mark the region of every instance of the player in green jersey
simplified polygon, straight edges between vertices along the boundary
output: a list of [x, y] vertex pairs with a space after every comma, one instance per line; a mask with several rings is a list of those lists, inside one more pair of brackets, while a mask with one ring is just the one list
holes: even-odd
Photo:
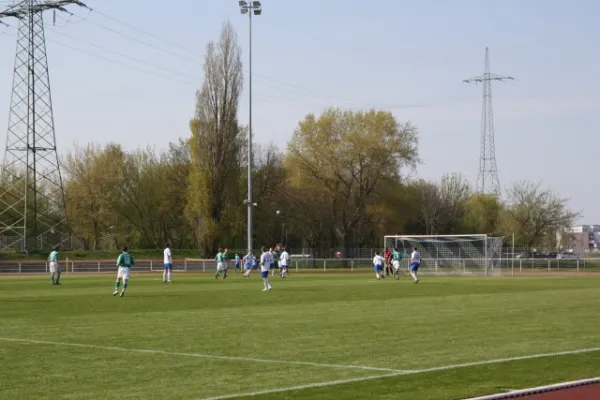
[[215, 279], [218, 279], [220, 275], [223, 271], [223, 274], [224, 272], [223, 279], [227, 279], [227, 269], [226, 254], [222, 248], [219, 248], [218, 251], [217, 256], [216, 254], [215, 259], [217, 266], [217, 270], [215, 275]]
[[395, 247], [392, 252], [392, 260], [394, 272], [394, 275], [398, 281], [400, 277], [401, 264], [402, 258], [402, 254], [399, 253]]
[[59, 246], [56, 246], [50, 254], [48, 258], [48, 263], [51, 279], [52, 285], [60, 285], [59, 281], [61, 273], [59, 263]]
[[122, 250], [122, 252], [117, 259], [117, 263], [118, 270], [117, 279], [114, 288], [113, 296], [119, 295], [119, 287], [122, 280], [122, 284], [123, 282], [123, 287], [121, 292], [120, 297], [124, 296], [130, 277], [131, 269], [135, 263], [134, 258], [128, 253], [128, 249], [125, 245]]

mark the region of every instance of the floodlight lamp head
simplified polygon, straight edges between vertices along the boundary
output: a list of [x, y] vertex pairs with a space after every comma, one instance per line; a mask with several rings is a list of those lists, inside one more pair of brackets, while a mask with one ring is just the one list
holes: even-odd
[[261, 8], [261, 2], [259, 1], [253, 1], [252, 3], [252, 7], [255, 8]]
[[248, 3], [244, 0], [240, 0], [239, 2], [239, 6], [243, 8], [243, 7], [247, 7], [248, 5]]
[[262, 9], [254, 9], [254, 15], [258, 16], [262, 15]]
[[248, 14], [248, 8], [241, 8], [241, 14], [246, 15], [244, 14]]

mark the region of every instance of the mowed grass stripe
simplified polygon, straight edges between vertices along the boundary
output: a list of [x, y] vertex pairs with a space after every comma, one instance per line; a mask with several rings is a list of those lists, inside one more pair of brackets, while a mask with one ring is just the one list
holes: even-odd
[[[262, 400], [290, 400], [339, 399], [418, 400], [458, 400], [495, 393], [508, 392], [517, 388], [525, 388], [593, 377], [597, 376], [600, 365], [597, 352], [583, 353], [509, 362], [427, 372], [416, 374], [373, 377], [332, 385], [242, 396], [234, 394], [217, 396], [212, 399], [242, 399], [250, 397]], [[201, 400], [211, 399], [210, 397], [205, 397]]]
[[[120, 299], [111, 296], [112, 278], [79, 276], [65, 280], [63, 287], [51, 287], [46, 279], [0, 280], [0, 337], [134, 349], [154, 349], [167, 353], [191, 353], [229, 357], [371, 367], [396, 370], [414, 370], [486, 360], [597, 346], [598, 323], [593, 309], [600, 292], [597, 279], [465, 278], [427, 278], [417, 286], [405, 280], [376, 282], [371, 276], [338, 275], [332, 277], [313, 275], [294, 276], [285, 282], [274, 278], [274, 292], [260, 293], [261, 283], [256, 276], [246, 281], [234, 275], [228, 281], [216, 281], [208, 276], [178, 276], [174, 285], [162, 285], [159, 276], [140, 276], [133, 280], [127, 297]], [[0, 381], [5, 382], [24, 374], [30, 376], [27, 386], [16, 386], [9, 392], [0, 391], [1, 398], [38, 398], [46, 390], [50, 398], [67, 398], [68, 386], [75, 388], [75, 398], [114, 398], [105, 393], [131, 361], [139, 364], [127, 398], [198, 398], [370, 376], [374, 371], [318, 368], [307, 365], [261, 364], [243, 361], [174, 358], [166, 355], [119, 352], [47, 345], [26, 346], [14, 343], [0, 347], [0, 356], [3, 360]], [[31, 374], [34, 360], [50, 369], [78, 371], [47, 388], [42, 377]], [[167, 396], [155, 381], [165, 375], [177, 382]], [[427, 398], [433, 387], [422, 381], [420, 398]], [[356, 397], [342, 398], [370, 398], [367, 390]], [[166, 371], [182, 372], [181, 364], [187, 366], [181, 376]], [[61, 355], [49, 360], [48, 353]]]
[[590, 348], [544, 354], [527, 355], [523, 356], [508, 358], [480, 361], [468, 363], [456, 364], [410, 371], [400, 371], [395, 373], [391, 373], [351, 379], [316, 383], [283, 388], [271, 389], [255, 392], [243, 393], [205, 398], [201, 400], [222, 400], [246, 397], [255, 397], [261, 395], [288, 392], [317, 388], [322, 388], [360, 382], [403, 376], [414, 375], [473, 367], [536, 359], [588, 353], [600, 352], [600, 347], [595, 348]]
[[315, 363], [303, 361], [292, 361], [263, 359], [244, 357], [227, 356], [206, 354], [172, 352], [163, 350], [149, 349], [126, 348], [111, 346], [101, 346], [89, 344], [69, 343], [41, 340], [26, 339], [8, 338], [0, 337], [0, 341], [17, 343], [49, 345], [63, 347], [76, 347], [101, 350], [114, 351], [129, 353], [156, 354], [171, 356], [202, 358], [217, 360], [233, 361], [274, 364], [284, 364], [306, 366], [326, 368], [347, 369], [356, 369], [372, 371], [404, 372], [399, 370], [358, 365], [344, 365]]

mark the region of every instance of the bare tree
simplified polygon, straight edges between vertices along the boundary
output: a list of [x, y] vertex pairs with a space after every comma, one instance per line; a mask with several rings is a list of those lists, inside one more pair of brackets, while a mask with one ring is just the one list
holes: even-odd
[[564, 230], [570, 227], [579, 214], [568, 209], [567, 205], [568, 199], [560, 197], [549, 189], [542, 188], [540, 183], [524, 182], [517, 182], [508, 191], [508, 198], [509, 202], [508, 211], [509, 221], [519, 244], [525, 247], [530, 248], [539, 243], [547, 232], [551, 231], [555, 232]]
[[440, 198], [443, 206], [443, 221], [442, 230], [444, 234], [452, 234], [457, 232], [460, 228], [460, 224], [467, 210], [467, 205], [471, 192], [471, 188], [468, 182], [464, 176], [459, 174], [443, 175], [439, 189]]
[[239, 151], [241, 131], [237, 120], [240, 96], [243, 89], [243, 73], [240, 48], [236, 34], [230, 22], [225, 22], [218, 42], [211, 42], [207, 45], [204, 66], [205, 77], [202, 87], [197, 96], [196, 116], [191, 123], [192, 136], [190, 142], [191, 160], [190, 183], [188, 197], [187, 213], [194, 227], [199, 246], [203, 249], [205, 254], [211, 253], [217, 245], [217, 241], [223, 234], [225, 211], [232, 195], [238, 190]]
[[417, 197], [419, 205], [418, 213], [419, 219], [425, 230], [426, 234], [430, 235], [437, 234], [441, 226], [441, 221], [443, 209], [443, 204], [438, 185], [434, 183], [423, 180], [417, 181]]

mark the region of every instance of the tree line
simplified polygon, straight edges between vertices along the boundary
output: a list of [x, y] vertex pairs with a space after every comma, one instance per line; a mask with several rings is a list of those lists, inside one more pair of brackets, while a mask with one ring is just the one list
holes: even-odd
[[[419, 166], [418, 129], [410, 123], [398, 121], [390, 112], [373, 109], [361, 111], [347, 110], [331, 107], [319, 115], [308, 114], [298, 124], [285, 148], [259, 144], [253, 145], [255, 217], [255, 247], [284, 241], [289, 248], [337, 248], [341, 250], [364, 247], [380, 247], [385, 234], [484, 234], [512, 236], [519, 247], [550, 246], [556, 231], [570, 226], [578, 214], [568, 209], [567, 200], [535, 182], [513, 183], [502, 198], [475, 192], [465, 177], [459, 174], [446, 174], [437, 182], [406, 178]], [[66, 205], [71, 232], [90, 250], [126, 243], [132, 248], [159, 248], [168, 242], [175, 248], [197, 249], [206, 256], [213, 254], [219, 246], [241, 249], [246, 247], [248, 128], [238, 123], [239, 103], [244, 81], [241, 52], [235, 30], [225, 22], [219, 39], [207, 45], [204, 66], [204, 81], [197, 94], [196, 111], [190, 123], [190, 135], [159, 151], [149, 147], [127, 152], [119, 144], [93, 145], [73, 149], [63, 160]]]

